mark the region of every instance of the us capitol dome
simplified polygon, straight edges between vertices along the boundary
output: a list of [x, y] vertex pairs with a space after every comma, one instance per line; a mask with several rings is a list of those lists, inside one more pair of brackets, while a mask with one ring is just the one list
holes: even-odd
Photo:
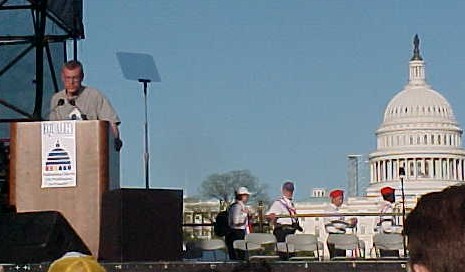
[[388, 104], [384, 113], [384, 118], [379, 128], [376, 132], [377, 144], [377, 149], [369, 155], [370, 179], [370, 184], [367, 189], [367, 197], [379, 197], [380, 188], [387, 186], [395, 187], [400, 194], [402, 176], [406, 198], [417, 197], [432, 191], [438, 191], [451, 185], [464, 182], [465, 178], [465, 152], [461, 144], [462, 130], [455, 118], [451, 106], [443, 96], [426, 83], [425, 74], [425, 64], [420, 54], [418, 36], [415, 36], [413, 56], [409, 63], [409, 80], [404, 89], [395, 95]]

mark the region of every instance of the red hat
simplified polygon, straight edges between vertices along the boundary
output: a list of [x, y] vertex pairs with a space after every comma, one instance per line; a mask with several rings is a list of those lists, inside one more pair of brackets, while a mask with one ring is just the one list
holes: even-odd
[[381, 194], [384, 195], [390, 195], [394, 193], [395, 191], [395, 189], [391, 187], [384, 187], [382, 188], [381, 189]]
[[345, 191], [341, 190], [338, 189], [336, 190], [331, 191], [329, 195], [331, 198], [335, 198], [341, 196], [343, 196], [344, 192]]

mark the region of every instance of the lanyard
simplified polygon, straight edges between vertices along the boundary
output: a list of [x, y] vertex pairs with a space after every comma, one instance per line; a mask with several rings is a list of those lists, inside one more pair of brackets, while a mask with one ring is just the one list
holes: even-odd
[[[293, 206], [292, 202], [290, 202], [292, 206], [289, 206], [284, 198], [285, 197], [283, 197], [279, 199], [279, 201], [288, 211], [291, 216], [296, 214], [296, 210]], [[298, 218], [291, 218], [291, 221], [294, 223], [298, 223]]]

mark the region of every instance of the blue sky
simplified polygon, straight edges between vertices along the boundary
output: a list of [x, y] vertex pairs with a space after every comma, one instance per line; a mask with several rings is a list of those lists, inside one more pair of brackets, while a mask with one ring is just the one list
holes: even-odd
[[151, 54], [155, 60], [163, 82], [150, 84], [148, 99], [150, 146], [150, 171], [152, 188], [166, 187], [183, 188], [188, 195], [197, 195], [199, 184], [210, 174], [248, 168], [263, 183], [268, 184], [270, 196], [278, 195], [281, 181], [289, 178], [296, 182], [298, 199], [306, 199], [314, 187], [347, 188], [347, 154], [367, 154], [375, 150], [375, 130], [379, 127], [386, 104], [407, 82], [408, 62], [412, 54], [412, 40], [416, 33], [420, 34], [422, 55], [426, 62], [427, 81], [451, 103], [460, 124], [465, 123], [465, 110], [461, 105], [465, 95], [464, 61], [465, 35], [464, 19], [465, 2], [461, 1], [324, 1], [302, 1], [238, 0], [232, 1], [86, 0], [84, 4], [86, 38], [80, 42], [78, 52], [86, 70], [85, 84], [98, 88], [109, 98], [122, 119], [121, 132], [124, 144], [121, 156], [122, 187], [144, 187], [143, 148], [143, 125], [144, 119], [142, 85], [123, 77], [116, 55], [119, 51]]

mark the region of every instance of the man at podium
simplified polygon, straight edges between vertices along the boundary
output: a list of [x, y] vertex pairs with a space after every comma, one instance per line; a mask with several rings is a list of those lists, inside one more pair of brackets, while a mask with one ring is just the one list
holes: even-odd
[[72, 60], [65, 63], [61, 70], [61, 78], [64, 86], [63, 90], [53, 95], [51, 100], [49, 120], [53, 121], [60, 120], [103, 120], [109, 122], [115, 137], [114, 147], [118, 152], [123, 144], [119, 136], [119, 131], [118, 127], [120, 120], [116, 112], [111, 105], [109, 101], [101, 92], [94, 88], [82, 85], [82, 81], [84, 77], [84, 72], [82, 64], [78, 61]]

